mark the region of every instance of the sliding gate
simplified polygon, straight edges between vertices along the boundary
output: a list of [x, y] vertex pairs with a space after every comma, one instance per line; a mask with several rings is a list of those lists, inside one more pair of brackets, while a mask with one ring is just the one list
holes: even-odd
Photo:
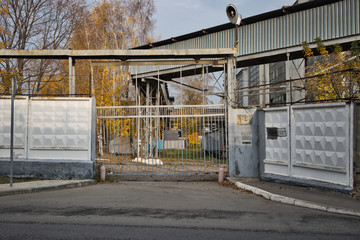
[[223, 104], [217, 105], [190, 105], [152, 106], [130, 106], [108, 107], [97, 107], [97, 147], [96, 156], [97, 164], [106, 166], [107, 172], [117, 175], [144, 174], [156, 175], [199, 174], [217, 172], [221, 167], [227, 170], [227, 132], [226, 111]]

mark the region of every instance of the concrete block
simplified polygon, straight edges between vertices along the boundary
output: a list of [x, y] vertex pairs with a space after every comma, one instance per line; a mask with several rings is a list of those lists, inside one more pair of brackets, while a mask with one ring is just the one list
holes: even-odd
[[[77, 160], [71, 161], [49, 160], [14, 160], [13, 165], [13, 177], [27, 177], [49, 179], [92, 179], [94, 176], [94, 165], [92, 161], [81, 161]], [[0, 160], [0, 175], [10, 175], [10, 165], [8, 160]]]

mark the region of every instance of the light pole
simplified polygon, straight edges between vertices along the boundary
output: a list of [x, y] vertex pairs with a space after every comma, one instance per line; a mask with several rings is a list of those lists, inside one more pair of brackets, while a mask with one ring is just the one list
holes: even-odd
[[12, 78], [11, 83], [11, 118], [10, 137], [10, 187], [13, 187], [13, 154], [14, 130], [14, 100], [16, 93], [15, 84], [15, 80], [16, 79]]

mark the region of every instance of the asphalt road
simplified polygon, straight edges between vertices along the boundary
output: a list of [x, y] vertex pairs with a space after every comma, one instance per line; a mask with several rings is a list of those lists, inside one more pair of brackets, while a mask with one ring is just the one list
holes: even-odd
[[219, 186], [216, 182], [122, 182], [111, 184], [102, 184], [79, 188], [64, 190], [0, 197], [0, 239], [360, 239], [360, 218], [340, 215], [286, 205], [269, 201], [255, 195], [245, 193], [226, 187]]

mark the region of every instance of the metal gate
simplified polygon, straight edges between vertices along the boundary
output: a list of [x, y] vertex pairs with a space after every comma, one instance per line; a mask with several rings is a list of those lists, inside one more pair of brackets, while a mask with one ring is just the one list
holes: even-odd
[[217, 172], [221, 166], [226, 170], [228, 165], [227, 156], [227, 133], [226, 110], [223, 104], [216, 105], [191, 105], [151, 106], [129, 106], [107, 107], [97, 107], [97, 146], [96, 157], [97, 163], [106, 166], [107, 171], [115, 175], [129, 175], [133, 174], [142, 175], [156, 175], [197, 174]]

